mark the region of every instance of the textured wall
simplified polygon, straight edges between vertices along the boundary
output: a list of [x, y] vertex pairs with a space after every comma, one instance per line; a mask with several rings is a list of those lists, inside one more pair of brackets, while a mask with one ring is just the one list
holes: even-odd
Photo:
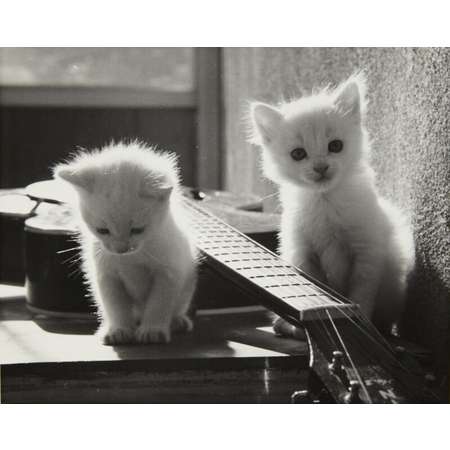
[[258, 153], [245, 142], [245, 124], [243, 120], [247, 99], [254, 99], [273, 102], [299, 95], [303, 92], [310, 92], [312, 87], [340, 82], [357, 69], [365, 69], [368, 79], [369, 107], [367, 125], [373, 141], [372, 161], [378, 175], [379, 191], [412, 215], [417, 249], [418, 264], [416, 274], [411, 286], [405, 318], [406, 331], [409, 337], [431, 348], [440, 373], [445, 372], [448, 364], [448, 335], [450, 290], [449, 259], [450, 252], [449, 229], [449, 191], [450, 53], [449, 49], [438, 48], [244, 48], [230, 48], [223, 51], [225, 130], [224, 136], [226, 172], [226, 187], [237, 192], [252, 192], [269, 195], [274, 188], [261, 179], [258, 163]]

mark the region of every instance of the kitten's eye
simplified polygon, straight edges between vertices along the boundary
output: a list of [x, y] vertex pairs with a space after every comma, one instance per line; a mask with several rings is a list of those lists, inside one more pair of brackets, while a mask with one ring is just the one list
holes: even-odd
[[302, 160], [307, 156], [307, 152], [306, 151], [304, 148], [296, 148], [290, 152], [290, 154], [293, 160], [298, 161]]
[[343, 148], [343, 142], [340, 140], [333, 140], [329, 142], [328, 147], [329, 152], [335, 153], [339, 153]]
[[131, 235], [135, 235], [142, 234], [144, 230], [144, 227], [138, 227], [134, 228], [131, 228], [130, 233]]
[[96, 230], [98, 234], [105, 235], [111, 234], [110, 233], [109, 229], [105, 228], [97, 228]]

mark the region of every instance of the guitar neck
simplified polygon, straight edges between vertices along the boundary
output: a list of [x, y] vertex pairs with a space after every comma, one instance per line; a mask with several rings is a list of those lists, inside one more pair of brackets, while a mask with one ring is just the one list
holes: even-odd
[[216, 217], [203, 209], [193, 200], [185, 199], [184, 204], [192, 226], [196, 232], [197, 246], [220, 271], [234, 282], [258, 297], [259, 301], [273, 311], [295, 324], [301, 323], [327, 311], [335, 311], [344, 308], [350, 310], [355, 306], [347, 302], [332, 297], [325, 287], [312, 280], [298, 269], [284, 262], [276, 255]]
[[[341, 296], [294, 267], [284, 262], [276, 255], [202, 208], [194, 200], [184, 199], [184, 205], [197, 236], [197, 246], [207, 258], [210, 267], [216, 266], [218, 271], [250, 294], [262, 304], [294, 325], [302, 325], [306, 329], [311, 355], [311, 367], [336, 402], [353, 403], [392, 403], [410, 401], [435, 401], [435, 397], [424, 388], [419, 377], [408, 370], [397, 359], [392, 349], [369, 322], [360, 313], [357, 307]], [[342, 354], [341, 360], [336, 353]]]

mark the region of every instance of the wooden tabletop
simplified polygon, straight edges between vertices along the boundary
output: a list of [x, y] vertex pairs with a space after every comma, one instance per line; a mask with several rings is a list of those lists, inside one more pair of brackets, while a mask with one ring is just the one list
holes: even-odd
[[[137, 398], [144, 401], [163, 402], [198, 401], [229, 401], [230, 385], [234, 394], [237, 390], [243, 390], [240, 400], [254, 401], [268, 381], [261, 378], [261, 373], [272, 370], [270, 379], [285, 379], [277, 384], [277, 389], [283, 391], [282, 398], [288, 399], [288, 395], [299, 381], [299, 372], [307, 367], [307, 348], [305, 342], [275, 336], [272, 330], [270, 313], [262, 309], [224, 314], [198, 314], [193, 333], [175, 336], [170, 344], [109, 346], [102, 345], [95, 333], [98, 323], [93, 319], [63, 319], [34, 315], [27, 309], [23, 288], [0, 286], [0, 359], [2, 374], [2, 389], [3, 401], [19, 402], [23, 401], [42, 402], [52, 399], [56, 402], [101, 401], [136, 401], [137, 392], [118, 389], [118, 384], [111, 386], [111, 379], [136, 378], [135, 383], [146, 396]], [[220, 375], [216, 390], [206, 390], [205, 377], [211, 381], [211, 371]], [[178, 392], [177, 396], [169, 395], [166, 384], [172, 378], [172, 392]], [[173, 386], [175, 378], [180, 381], [174, 391]], [[247, 383], [248, 390], [244, 389], [242, 383]], [[149, 390], [149, 381], [154, 388]]]
[[270, 325], [271, 321], [269, 313], [261, 308], [249, 312], [221, 313], [203, 315], [201, 311], [196, 319], [194, 332], [175, 336], [170, 344], [107, 346], [102, 344], [95, 334], [97, 324], [94, 319], [70, 319], [54, 318], [33, 314], [27, 309], [24, 294], [17, 287], [15, 296], [4, 297], [0, 299], [0, 364], [40, 363], [49, 362], [104, 361], [146, 359], [150, 360], [167, 359], [211, 358], [264, 358], [285, 357], [289, 355], [304, 355], [306, 351], [305, 342], [275, 336]]

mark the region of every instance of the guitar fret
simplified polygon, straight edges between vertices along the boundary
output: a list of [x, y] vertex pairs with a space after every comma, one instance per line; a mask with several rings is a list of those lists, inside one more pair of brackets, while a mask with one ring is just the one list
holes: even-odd
[[[296, 275], [294, 274], [274, 274], [268, 273], [270, 274], [260, 274], [253, 276], [249, 276], [249, 278], [265, 278], [282, 277], [291, 277]], [[257, 270], [262, 268], [255, 267], [252, 269], [256, 269]]]
[[270, 288], [276, 287], [297, 286], [301, 286], [304, 284], [302, 283], [278, 283], [280, 284], [273, 285], [269, 285], [265, 286], [269, 289]]
[[282, 296], [282, 299], [287, 300], [287, 299], [298, 298], [303, 298], [308, 296], [305, 294], [296, 294], [294, 295]]
[[279, 283], [281, 284], [265, 285], [264, 287], [269, 290], [271, 289], [278, 288], [290, 287], [297, 286], [303, 286], [303, 284], [301, 283]]
[[230, 248], [234, 248], [238, 249], [245, 248], [253, 248], [252, 246], [248, 245], [219, 245], [221, 246], [214, 245], [216, 246], [211, 246], [210, 249]]
[[[266, 255], [266, 253], [262, 251], [257, 250], [255, 251], [244, 250], [244, 251], [223, 252], [217, 254], [217, 256], [232, 256], [236, 257], [238, 255], [245, 255], [246, 258], [248, 258], [248, 255]], [[254, 259], [266, 260], [275, 261], [273, 258], [256, 258]]]
[[[233, 259], [222, 259], [220, 258], [221, 261], [225, 263], [235, 263], [239, 262], [240, 263], [244, 262], [247, 263], [251, 262], [262, 261], [261, 259], [255, 258], [251, 258]], [[273, 268], [276, 266], [271, 265], [267, 265], [262, 267], [269, 268]]]

